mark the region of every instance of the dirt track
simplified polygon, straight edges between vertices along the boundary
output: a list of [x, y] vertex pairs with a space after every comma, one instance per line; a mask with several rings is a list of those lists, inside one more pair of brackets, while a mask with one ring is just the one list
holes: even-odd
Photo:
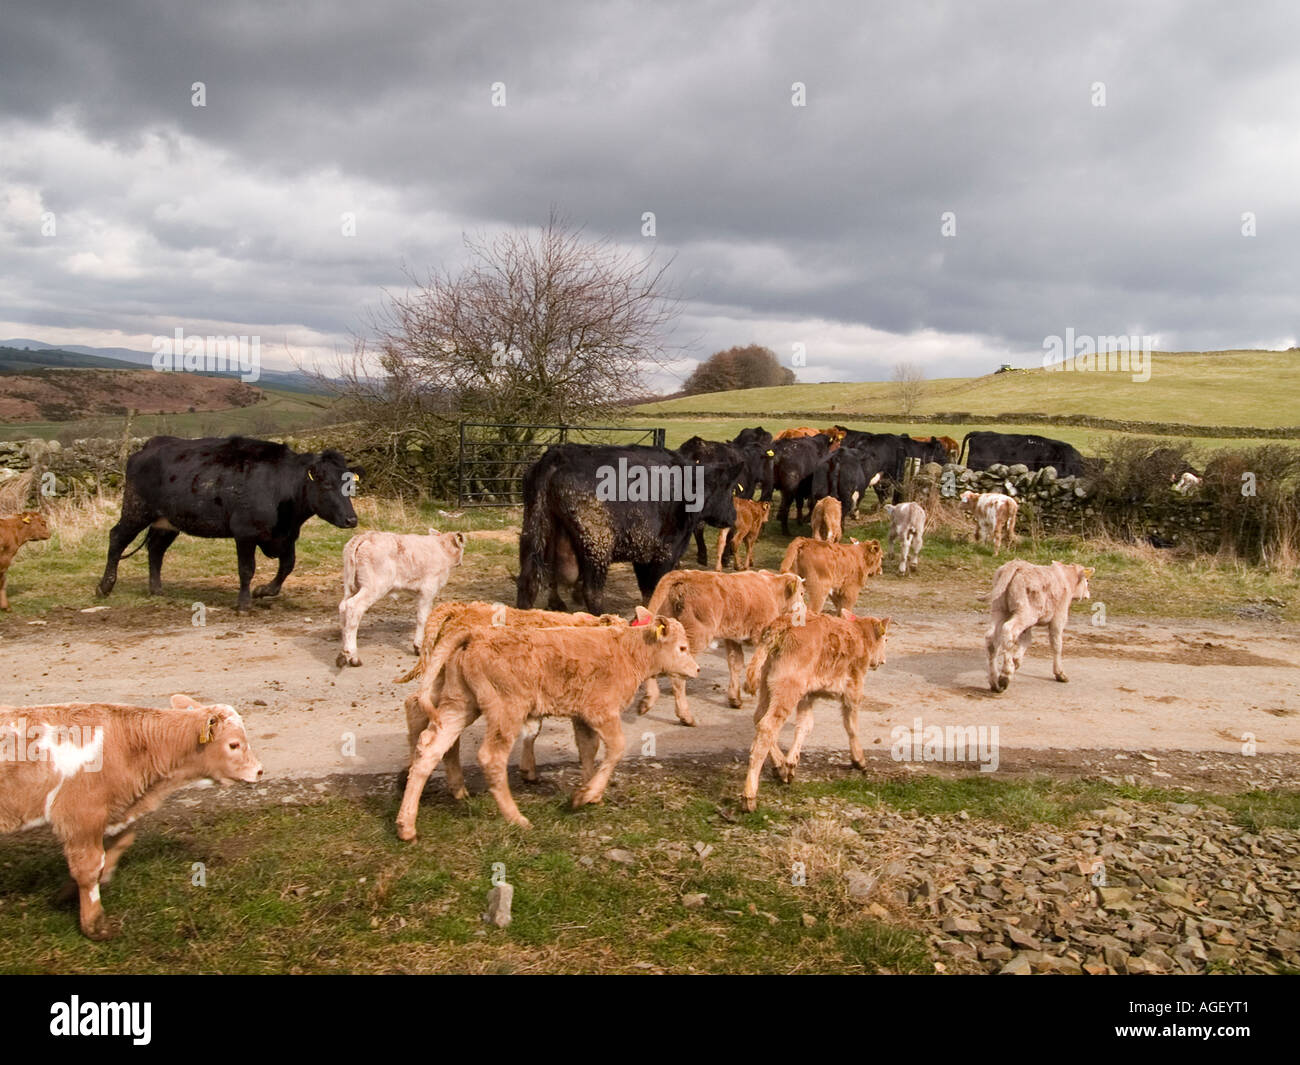
[[[982, 643], [984, 617], [975, 612], [942, 615], [894, 609], [888, 663], [868, 682], [872, 704], [859, 725], [867, 751], [888, 751], [895, 725], [998, 726], [998, 744], [1004, 749], [1217, 751], [1241, 756], [1244, 736], [1253, 736], [1258, 753], [1300, 756], [1300, 636], [1272, 624], [1134, 621], [1093, 628], [1086, 613], [1074, 616], [1066, 643], [1067, 686], [1053, 681], [1045, 639], [1040, 635], [1008, 693], [995, 697], [986, 689]], [[113, 609], [9, 631], [0, 645], [0, 702], [23, 704], [94, 699], [161, 705], [177, 690], [242, 708], [268, 772], [276, 777], [397, 771], [405, 765], [405, 738], [401, 702], [408, 688], [391, 683], [414, 659], [404, 644], [411, 625], [410, 607], [390, 600], [376, 607], [363, 624], [359, 640], [364, 666], [340, 672], [334, 665], [338, 627], [333, 615], [289, 613], [274, 606], [245, 618], [214, 610], [206, 626], [126, 631], [114, 624]], [[726, 664], [719, 651], [702, 656], [702, 675], [688, 687], [698, 727], [677, 725], [667, 684], [656, 708], [643, 719], [628, 713], [629, 758], [639, 758], [652, 732], [654, 758], [747, 753], [752, 734], [751, 699], [741, 711], [725, 707]], [[576, 761], [568, 726], [554, 721], [545, 727], [537, 751], [541, 764]], [[821, 705], [808, 749], [841, 752], [845, 743], [837, 707]], [[342, 754], [347, 734], [355, 736], [355, 757]], [[473, 727], [466, 753], [471, 758], [482, 726]]]

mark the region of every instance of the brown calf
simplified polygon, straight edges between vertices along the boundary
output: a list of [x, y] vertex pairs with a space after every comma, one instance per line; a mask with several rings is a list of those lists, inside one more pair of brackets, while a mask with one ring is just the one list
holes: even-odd
[[135, 838], [134, 821], [159, 806], [168, 794], [189, 781], [205, 778], [222, 783], [257, 781], [263, 775], [237, 711], [227, 705], [201, 705], [185, 695], [173, 695], [170, 710], [97, 703], [23, 707], [0, 706], [0, 833], [49, 824], [62, 842], [72, 880], [64, 893], [80, 892], [80, 929], [94, 940], [111, 936], [100, 900], [100, 887], [110, 882], [121, 855]]
[[[742, 799], [743, 808], [751, 812], [755, 808], [759, 777], [765, 760], [770, 756], [776, 776], [785, 783], [792, 781], [802, 745], [813, 725], [813, 705], [818, 696], [839, 697], [853, 765], [865, 769], [865, 757], [857, 735], [858, 714], [864, 702], [863, 686], [867, 673], [885, 663], [888, 618], [855, 617], [846, 610], [841, 616], [809, 615], [803, 625], [795, 624], [793, 619], [781, 619], [768, 628], [752, 659], [746, 679], [746, 689], [759, 692], [754, 718], [756, 728]], [[789, 750], [783, 756], [779, 743], [779, 732], [792, 711], [796, 713], [796, 734]]]
[[[472, 602], [454, 602], [441, 605], [432, 612], [426, 624], [418, 662], [411, 671], [394, 679], [394, 683], [405, 683], [420, 677], [419, 691], [404, 701], [410, 750], [414, 754], [419, 736], [435, 720], [446, 660], [467, 634], [480, 628], [586, 627], [604, 625], [625, 625], [627, 621], [617, 616], [513, 608], [500, 603]], [[537, 779], [534, 745], [541, 726], [539, 719], [525, 724], [523, 750], [520, 761], [520, 772], [524, 780], [534, 783]], [[449, 790], [455, 799], [467, 797], [457, 741], [443, 759]]]
[[36, 511], [26, 511], [19, 514], [0, 518], [0, 610], [9, 610], [9, 603], [6, 591], [7, 571], [20, 547], [28, 541], [41, 541], [50, 539], [51, 532], [43, 515]]
[[[771, 504], [737, 497], [734, 501], [737, 516], [732, 541], [734, 570], [751, 569], [754, 549], [762, 530], [770, 515]], [[718, 534], [715, 571], [721, 572], [724, 547], [732, 530], [723, 527]], [[746, 548], [746, 557], [742, 566], [740, 555], [742, 546]]]
[[842, 536], [842, 522], [843, 514], [841, 502], [833, 496], [826, 496], [819, 500], [813, 509], [811, 519], [812, 539], [838, 544]]
[[[507, 759], [516, 737], [529, 718], [564, 715], [573, 719], [584, 781], [571, 797], [574, 809], [600, 800], [626, 744], [619, 714], [648, 677], [663, 673], [697, 676], [699, 667], [691, 656], [685, 630], [676, 619], [657, 617], [635, 627], [527, 629], [479, 628], [465, 635], [445, 664], [441, 697], [435, 721], [420, 734], [397, 819], [397, 835], [404, 840], [413, 839], [420, 795], [430, 774], [469, 724], [482, 714], [488, 728], [477, 755], [503, 816], [522, 827], [530, 826], [512, 798], [507, 777]], [[605, 755], [597, 769], [594, 757], [600, 741], [605, 743]]]
[[[754, 642], [771, 622], [802, 605], [801, 582], [795, 574], [779, 574], [764, 570], [729, 574], [682, 570], [667, 573], [658, 583], [647, 608], [651, 613], [676, 618], [685, 628], [691, 653], [697, 656], [716, 640], [723, 640], [729, 668], [728, 702], [731, 707], [740, 707], [744, 665], [742, 641]], [[695, 725], [685, 693], [685, 679], [676, 675], [672, 680], [677, 718], [685, 725]], [[646, 714], [658, 699], [659, 689], [654, 676], [647, 680], [638, 713]]]
[[804, 594], [808, 610], [814, 614], [821, 611], [829, 594], [834, 611], [853, 608], [868, 577], [882, 573], [883, 552], [877, 540], [853, 541], [849, 544], [835, 544], [799, 536], [791, 542], [781, 564], [780, 571], [797, 573], [804, 581]]

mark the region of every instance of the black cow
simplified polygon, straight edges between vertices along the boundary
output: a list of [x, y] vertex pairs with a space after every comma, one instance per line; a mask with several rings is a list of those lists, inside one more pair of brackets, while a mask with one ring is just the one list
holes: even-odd
[[820, 433], [813, 436], [775, 441], [772, 446], [774, 453], [774, 479], [772, 484], [765, 487], [761, 499], [766, 502], [771, 500], [774, 490], [780, 488], [782, 495], [779, 511], [782, 532], [789, 537], [789, 511], [802, 482], [809, 477], [828, 455], [831, 441], [827, 435]]
[[[204, 538], [233, 538], [236, 545], [240, 586], [237, 609], [242, 613], [251, 607], [251, 597], [274, 597], [295, 565], [295, 546], [302, 525], [315, 514], [339, 528], [355, 528], [358, 522], [350, 497], [355, 474], [341, 453], [331, 449], [318, 454], [300, 454], [281, 444], [243, 437], [192, 439], [160, 436], [151, 438], [128, 459], [121, 517], [110, 533], [106, 568], [97, 589], [101, 597], [110, 594], [116, 582], [118, 565], [126, 547], [144, 528], [149, 530], [141, 546], [148, 547], [150, 595], [161, 592], [160, 574], [164, 553], [181, 532]], [[258, 547], [268, 557], [278, 559], [279, 567], [273, 580], [250, 593]]]
[[[733, 527], [736, 517], [732, 493], [742, 470], [743, 462], [695, 464], [679, 451], [653, 447], [564, 444], [552, 447], [527, 471], [524, 482], [525, 510], [520, 540], [520, 572], [517, 582], [517, 607], [532, 608], [543, 575], [549, 575], [550, 609], [567, 609], [556, 588], [559, 582], [574, 584], [587, 611], [602, 613], [604, 585], [611, 562], [631, 561], [643, 599], [648, 600], [660, 578], [677, 565], [699, 521], [717, 527]], [[702, 478], [700, 510], [689, 510], [682, 488], [687, 477]], [[638, 486], [656, 485], [654, 494], [676, 498], [645, 498]]]
[[829, 493], [840, 501], [845, 523], [854, 515], [868, 487], [872, 487], [884, 477], [883, 468], [858, 449], [842, 445], [830, 456], [828, 468]]
[[[922, 457], [932, 454], [935, 445], [941, 450], [943, 445], [918, 442], [903, 434], [890, 434], [851, 430], [836, 425], [845, 435], [840, 449], [849, 448], [857, 454], [861, 468], [861, 477], [853, 467], [847, 467], [841, 477], [848, 476], [849, 490], [865, 491], [864, 483], [873, 486], [883, 503], [886, 493], [892, 493], [895, 502], [901, 502], [902, 485], [905, 460], [910, 457]], [[846, 496], [837, 491], [837, 495], [843, 506]]]
[[[749, 498], [753, 495], [754, 484], [749, 475], [751, 468], [757, 464], [761, 476], [762, 466], [751, 457], [755, 451], [761, 458], [764, 454], [760, 444], [743, 448], [731, 443], [705, 440], [697, 435], [690, 438], [677, 449], [694, 464], [736, 465], [742, 469], [733, 493]], [[696, 524], [694, 535], [697, 548], [697, 563], [702, 566], [708, 566], [708, 557], [704, 534], [705, 523], [701, 521]], [[724, 552], [724, 565], [731, 559], [732, 551], [729, 535]]]
[[1008, 465], [1023, 464], [1032, 472], [1051, 465], [1060, 477], [1084, 475], [1083, 456], [1071, 445], [1062, 441], [1029, 434], [1012, 434], [987, 431], [974, 431], [963, 437], [960, 461], [972, 469], [985, 469], [997, 463]]

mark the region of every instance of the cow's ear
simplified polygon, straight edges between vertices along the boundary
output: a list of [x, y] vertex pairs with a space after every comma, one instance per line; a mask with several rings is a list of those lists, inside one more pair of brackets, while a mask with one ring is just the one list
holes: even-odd
[[855, 620], [856, 617], [849, 608], [841, 608], [841, 617], [848, 620]]
[[654, 616], [643, 606], [638, 605], [635, 609], [635, 616], [632, 625], [638, 627], [648, 625]]
[[876, 635], [879, 637], [885, 637], [891, 618], [887, 617], [882, 619], [876, 619], [875, 626]]
[[457, 531], [455, 534], [455, 539], [458, 544], [463, 547], [466, 541], [466, 534], [462, 531]]
[[1084, 576], [1087, 578], [1091, 578], [1095, 572], [1095, 567], [1084, 567]]
[[178, 693], [172, 695], [170, 702], [171, 707], [178, 710], [198, 707], [200, 704], [191, 697], [185, 694]]
[[215, 732], [219, 719], [218, 715], [212, 715], [207, 720], [200, 735], [199, 740], [199, 744], [207, 744], [213, 740]]

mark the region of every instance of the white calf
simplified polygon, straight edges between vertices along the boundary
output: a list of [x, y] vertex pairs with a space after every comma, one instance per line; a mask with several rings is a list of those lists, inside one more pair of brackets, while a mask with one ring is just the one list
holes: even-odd
[[415, 591], [419, 594], [417, 620], [412, 642], [417, 653], [421, 646], [424, 629], [434, 598], [447, 582], [451, 569], [462, 562], [465, 538], [463, 532], [441, 533], [430, 530], [428, 535], [367, 532], [352, 537], [344, 547], [344, 597], [339, 606], [342, 646], [336, 661], [337, 666], [361, 665], [357, 650], [357, 633], [361, 619], [367, 610], [384, 595], [395, 590]]
[[993, 492], [981, 493], [966, 491], [960, 495], [961, 510], [974, 515], [976, 522], [975, 542], [992, 540], [995, 554], [1000, 551], [1004, 533], [1010, 543], [1014, 544], [1016, 532], [1015, 528], [1018, 511], [1018, 502], [1008, 495]]
[[899, 569], [900, 574], [907, 574], [909, 566], [909, 552], [911, 556], [911, 569], [915, 570], [919, 565], [919, 555], [922, 548], [927, 518], [926, 512], [920, 504], [915, 502], [907, 502], [895, 505], [886, 505], [884, 509], [890, 521], [887, 543], [889, 555], [892, 559], [895, 538], [901, 545], [901, 559]]

